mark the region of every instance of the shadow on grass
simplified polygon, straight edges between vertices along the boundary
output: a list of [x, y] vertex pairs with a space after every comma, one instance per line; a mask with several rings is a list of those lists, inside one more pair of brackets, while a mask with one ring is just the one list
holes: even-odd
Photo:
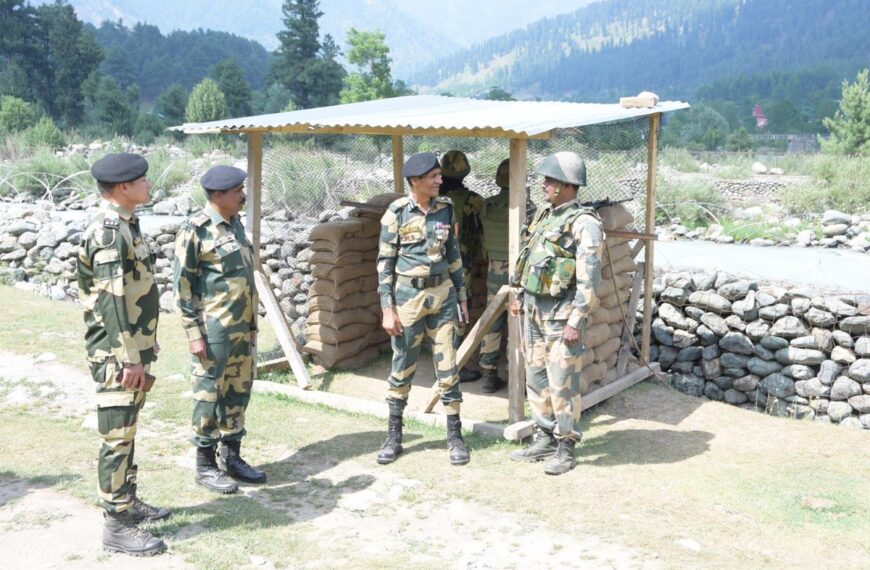
[[55, 487], [82, 478], [78, 475], [70, 474], [50, 475], [27, 478], [22, 477], [10, 471], [4, 471], [0, 473], [0, 508], [26, 495], [30, 492], [36, 489]]
[[676, 463], [704, 453], [709, 450], [709, 444], [715, 434], [703, 431], [682, 431], [666, 429], [627, 429], [625, 430], [612, 430], [598, 437], [583, 441], [578, 448], [578, 463], [582, 465], [601, 466], [612, 466], [628, 464], [657, 464]]

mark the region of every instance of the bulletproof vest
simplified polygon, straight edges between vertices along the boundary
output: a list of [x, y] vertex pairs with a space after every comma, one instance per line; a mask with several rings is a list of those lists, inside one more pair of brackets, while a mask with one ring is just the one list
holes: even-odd
[[509, 249], [509, 194], [507, 189], [502, 189], [501, 193], [485, 202], [485, 211], [481, 219], [483, 226], [484, 245], [490, 260], [508, 261]]

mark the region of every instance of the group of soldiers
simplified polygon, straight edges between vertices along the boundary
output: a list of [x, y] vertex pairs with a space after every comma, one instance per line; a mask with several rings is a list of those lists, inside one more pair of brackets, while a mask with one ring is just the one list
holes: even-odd
[[[488, 285], [489, 300], [508, 281], [516, 294], [509, 313], [522, 318], [529, 398], [538, 431], [529, 447], [511, 454], [511, 459], [532, 462], [546, 459], [545, 472], [561, 475], [576, 466], [574, 447], [580, 439], [580, 375], [586, 319], [597, 303], [603, 233], [597, 216], [577, 201], [578, 188], [586, 184], [585, 164], [575, 153], [558, 153], [547, 158], [538, 169], [548, 206], [537, 212], [524, 230], [524, 245], [516, 271], [508, 278], [508, 160], [500, 163], [496, 178], [501, 193], [485, 202], [461, 183], [470, 170], [465, 154], [452, 150], [441, 159], [431, 153], [414, 154], [402, 167], [411, 192], [390, 204], [382, 218], [378, 262], [382, 326], [391, 337], [393, 353], [387, 398], [389, 409], [388, 435], [376, 462], [391, 464], [402, 451], [402, 421], [424, 337], [431, 338], [435, 372], [446, 417], [449, 463], [462, 466], [471, 460], [461, 433], [460, 406], [462, 399], [455, 357], [462, 331], [469, 321], [468, 296], [471, 262], [482, 240], [489, 258]], [[85, 341], [92, 377], [96, 383], [98, 430], [102, 439], [98, 462], [99, 495], [105, 512], [103, 548], [139, 556], [163, 553], [167, 545], [140, 524], [169, 518], [170, 510], [146, 504], [138, 495], [134, 452], [138, 417], [155, 378], [149, 372], [160, 350], [157, 338], [159, 299], [153, 273], [153, 256], [142, 235], [134, 209], [150, 200], [147, 160], [133, 153], [108, 154], [90, 167], [102, 197], [99, 213], [92, 218], [79, 243], [77, 265], [78, 284], [86, 327]], [[179, 227], [174, 252], [174, 294], [189, 345], [194, 400], [190, 439], [196, 450], [195, 482], [216, 493], [236, 493], [238, 482], [265, 483], [267, 475], [241, 458], [241, 444], [254, 375], [253, 350], [257, 341], [257, 293], [254, 280], [254, 251], [238, 215], [245, 204], [245, 170], [217, 165], [200, 178], [208, 203]], [[501, 384], [496, 371], [506, 316], [485, 335], [480, 360], [486, 392], [495, 392]]]
[[[393, 357], [387, 397], [389, 412], [387, 437], [377, 457], [378, 464], [390, 464], [402, 453], [403, 417], [424, 337], [430, 338], [439, 395], [447, 417], [447, 444], [450, 464], [466, 465], [471, 459], [461, 434], [460, 406], [462, 399], [456, 353], [463, 327], [468, 323], [468, 295], [471, 260], [482, 237], [489, 258], [488, 295], [490, 302], [501, 286], [510, 282], [515, 294], [509, 313], [522, 320], [528, 396], [537, 429], [531, 445], [510, 455], [513, 460], [531, 462], [546, 460], [544, 471], [552, 475], [564, 474], [576, 466], [575, 446], [580, 440], [580, 388], [584, 334], [588, 317], [597, 305], [604, 231], [597, 215], [578, 201], [578, 189], [586, 185], [586, 163], [574, 152], [560, 152], [546, 158], [538, 168], [547, 207], [535, 213], [523, 231], [523, 247], [514, 273], [508, 279], [508, 161], [501, 162], [496, 177], [501, 193], [484, 203], [460, 182], [469, 171], [467, 158], [460, 151], [449, 151], [440, 162], [434, 153], [415, 154], [405, 162], [402, 173], [410, 187], [409, 194], [391, 203], [382, 218], [378, 262], [382, 325], [391, 338]], [[494, 392], [499, 386], [497, 370], [504, 319], [496, 323], [485, 338], [479, 361], [487, 376], [483, 391]]]

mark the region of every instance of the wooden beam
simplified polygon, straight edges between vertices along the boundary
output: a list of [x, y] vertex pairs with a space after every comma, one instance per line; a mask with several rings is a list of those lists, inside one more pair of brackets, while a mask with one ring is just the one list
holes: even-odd
[[645, 233], [623, 230], [605, 230], [605, 237], [619, 237], [649, 241], [653, 241], [657, 240], [657, 234]]
[[259, 296], [265, 307], [267, 317], [274, 330], [300, 388], [307, 389], [312, 385], [304, 363], [298, 351], [295, 339], [290, 330], [289, 326], [269, 283], [266, 276], [258, 269], [254, 274]]
[[635, 244], [630, 251], [630, 255], [632, 260], [636, 259], [641, 250], [645, 247], [647, 241], [643, 240], [638, 240]]
[[[466, 364], [484, 337], [490, 330], [492, 325], [506, 308], [511, 295], [510, 287], [506, 285], [501, 288], [472, 328], [468, 333], [457, 351], [456, 360], [457, 370], [461, 370]], [[439, 382], [436, 380], [431, 389], [429, 401], [424, 409], [424, 413], [430, 413], [440, 398]]]
[[625, 376], [624, 376], [609, 384], [593, 391], [583, 396], [581, 402], [581, 410], [586, 410], [591, 407], [598, 404], [647, 378], [660, 372], [659, 364], [655, 362], [647, 366], [642, 367]]
[[290, 363], [286, 357], [282, 357], [280, 358], [274, 359], [258, 364], [257, 367], [258, 372], [263, 372], [263, 373], [286, 369], [290, 367]]
[[[248, 174], [247, 187], [250, 198], [247, 203], [245, 225], [249, 240], [253, 247], [253, 261], [254, 267], [260, 267], [261, 206], [262, 198], [262, 172], [263, 150], [263, 134], [253, 133], [247, 137], [247, 170]], [[257, 363], [257, 347], [252, 345], [251, 351], [252, 362]], [[252, 372], [256, 380], [257, 370], [256, 365]], [[260, 309], [256, 305], [252, 310], [256, 313]]]
[[[513, 275], [521, 247], [520, 232], [526, 216], [527, 190], [527, 157], [528, 141], [523, 139], [515, 138], [510, 140], [509, 201], [509, 273]], [[525, 391], [525, 363], [521, 348], [522, 343], [519, 319], [508, 317], [508, 413], [510, 422], [515, 423], [524, 419]]]
[[398, 134], [391, 136], [392, 146], [392, 160], [393, 172], [394, 192], [399, 193], [404, 193], [404, 180], [402, 176], [402, 172], [404, 160], [403, 139], [402, 135]]
[[533, 420], [523, 420], [523, 421], [508, 425], [503, 431], [503, 435], [505, 439], [515, 441], [520, 441], [525, 439], [534, 433], [535, 423]]
[[616, 371], [618, 377], [622, 377], [625, 373], [630, 353], [631, 340], [635, 326], [636, 321], [637, 307], [642, 287], [642, 280], [645, 264], [641, 261], [635, 271], [627, 312], [627, 322], [623, 331], [621, 339], [621, 346], [617, 361]]
[[[661, 113], [657, 113], [650, 116], [650, 131], [648, 140], [647, 171], [646, 220], [645, 233], [653, 234], [655, 230], [657, 152], [658, 134], [661, 118]], [[648, 362], [649, 358], [652, 312], [652, 287], [654, 263], [654, 241], [649, 241], [645, 249], [643, 317], [641, 355], [643, 360]]]

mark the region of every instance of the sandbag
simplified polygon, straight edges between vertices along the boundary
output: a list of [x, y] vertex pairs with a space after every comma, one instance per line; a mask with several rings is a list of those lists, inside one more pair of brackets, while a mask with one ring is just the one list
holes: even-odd
[[377, 325], [354, 323], [337, 329], [321, 324], [311, 323], [305, 329], [305, 335], [310, 340], [319, 341], [330, 344], [337, 344], [354, 340], [369, 335], [381, 327]]
[[609, 265], [602, 268], [602, 279], [610, 279], [612, 275], [617, 275], [621, 273], [627, 273], [635, 271], [637, 267], [633, 259], [629, 256], [625, 256]]
[[355, 323], [375, 325], [380, 324], [380, 318], [369, 310], [357, 308], [359, 309], [345, 310], [339, 312], [319, 311], [315, 311], [310, 314], [307, 320], [308, 325], [318, 324], [336, 329]]
[[633, 215], [621, 204], [612, 205], [600, 208], [596, 211], [602, 221], [602, 225], [605, 230], [621, 229], [633, 223], [634, 219]]
[[610, 337], [613, 338], [621, 338], [622, 332], [625, 326], [622, 321], [617, 323], [611, 324], [609, 325]]
[[376, 290], [378, 283], [378, 278], [376, 274], [367, 276], [357, 279], [340, 283], [336, 283], [327, 279], [318, 279], [310, 286], [309, 293], [311, 296], [324, 295], [337, 299], [341, 299], [354, 293], [372, 291]]
[[309, 340], [302, 349], [302, 352], [313, 354], [319, 357], [325, 367], [331, 367], [338, 361], [357, 355], [369, 346], [367, 338], [363, 337], [355, 340], [334, 345], [318, 341]]
[[321, 295], [310, 297], [308, 301], [308, 306], [309, 312], [321, 310], [332, 312], [337, 312], [348, 309], [363, 308], [371, 310], [373, 308], [379, 310], [379, 297], [376, 292], [372, 291], [354, 293], [338, 299], [325, 295]]
[[600, 299], [600, 305], [609, 309], [620, 306], [627, 306], [630, 298], [630, 289], [626, 288], [621, 290], [617, 291], [612, 294], [605, 296]]
[[312, 266], [312, 275], [317, 278], [329, 280], [335, 283], [342, 283], [368, 276], [373, 276], [377, 279], [377, 268], [375, 264], [371, 262], [365, 262], [359, 264], [348, 266], [338, 266], [327, 264], [320, 264]]
[[337, 247], [346, 237], [356, 237], [362, 231], [365, 224], [363, 220], [357, 219], [342, 219], [320, 224], [313, 227], [308, 236], [309, 241], [313, 241], [324, 240], [332, 243]]
[[355, 265], [363, 262], [365, 253], [357, 251], [345, 251], [340, 253], [337, 251], [316, 251], [309, 260], [309, 263], [313, 265], [322, 264], [327, 264], [335, 266], [342, 266]]
[[[598, 381], [603, 378], [607, 371], [606, 365], [599, 363], [594, 363], [582, 369], [581, 378], [581, 384], [585, 381], [587, 388], [593, 383]], [[581, 394], [585, 393], [582, 384], [581, 386]]]
[[320, 239], [311, 241], [309, 249], [316, 252], [320, 251], [331, 252], [338, 250], [343, 252], [350, 251], [368, 252], [373, 250], [377, 252], [379, 245], [379, 238], [376, 236], [369, 238], [359, 238], [359, 237], [343, 239], [339, 244], [333, 243], [332, 241]]
[[616, 288], [623, 289], [631, 287], [633, 283], [633, 276], [628, 273], [620, 273], [611, 278], [601, 280], [598, 293], [600, 299], [613, 293]]
[[613, 263], [625, 256], [630, 255], [631, 251], [631, 246], [626, 243], [618, 245], [610, 245], [606, 246], [602, 255], [602, 265], [609, 263]]
[[373, 347], [366, 348], [358, 354], [339, 360], [332, 365], [332, 368], [346, 370], [354, 370], [362, 367], [379, 356], [380, 352], [377, 348]]
[[590, 326], [588, 326], [582, 338], [584, 346], [588, 349], [594, 348], [604, 343], [610, 336], [610, 329], [608, 324], [601, 323]]
[[615, 355], [621, 345], [621, 338], [610, 338], [595, 349], [596, 355], [596, 361], [601, 362], [607, 362], [611, 355]]

